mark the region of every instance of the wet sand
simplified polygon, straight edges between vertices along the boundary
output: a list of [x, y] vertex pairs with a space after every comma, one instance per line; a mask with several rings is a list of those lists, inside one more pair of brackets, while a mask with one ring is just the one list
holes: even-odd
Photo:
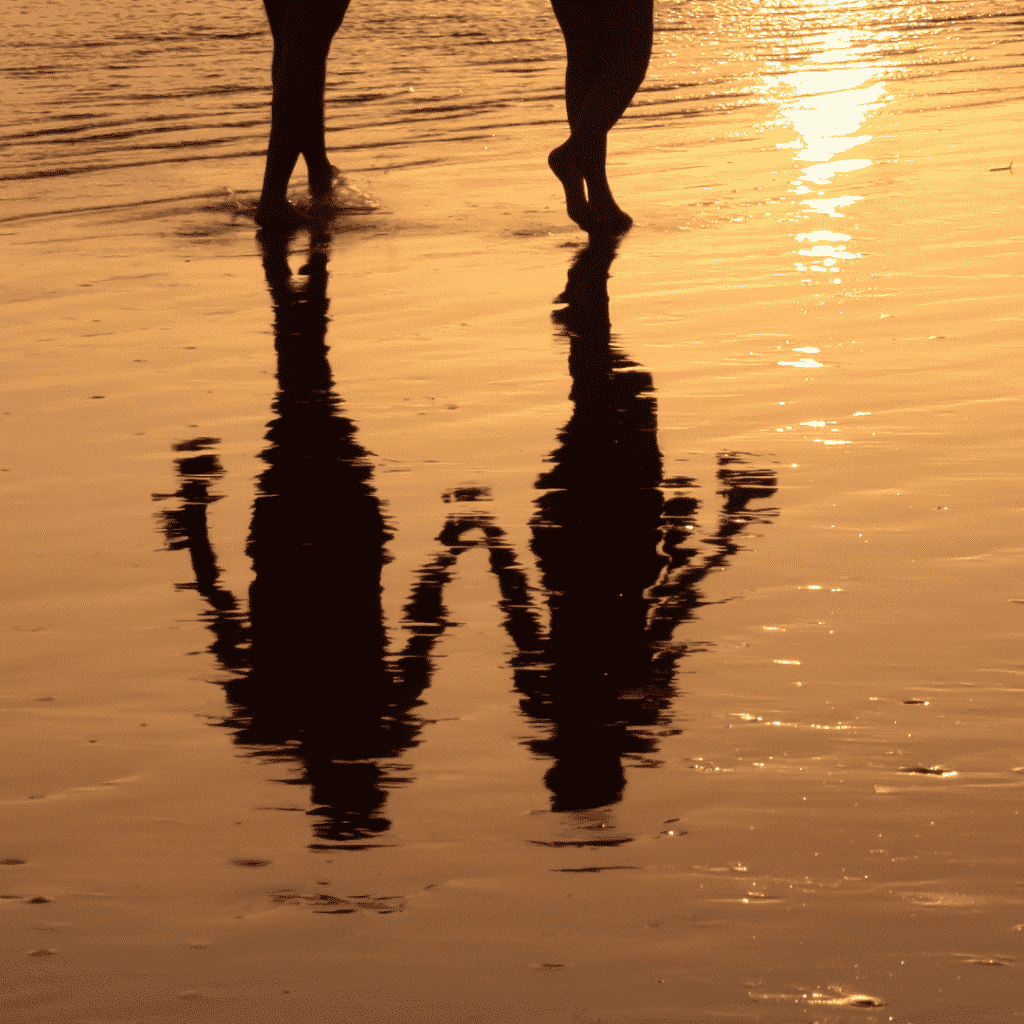
[[339, 219], [330, 234], [259, 243], [247, 215], [258, 157], [219, 166], [237, 195], [220, 199], [212, 182], [172, 202], [4, 223], [10, 265], [4, 310], [5, 764], [0, 854], [7, 1020], [21, 1022], [626, 1021], [1004, 1022], [1022, 1019], [1021, 751], [1019, 256], [1020, 175], [1006, 169], [1023, 107], [1011, 101], [897, 119], [869, 96], [847, 123], [822, 100], [818, 122], [738, 111], [727, 138], [678, 138], [625, 124], [614, 144], [613, 180], [637, 224], [616, 248], [588, 241], [566, 220], [543, 159], [559, 127], [525, 128], [514, 145], [437, 170], [409, 167], [352, 176], [379, 208]]

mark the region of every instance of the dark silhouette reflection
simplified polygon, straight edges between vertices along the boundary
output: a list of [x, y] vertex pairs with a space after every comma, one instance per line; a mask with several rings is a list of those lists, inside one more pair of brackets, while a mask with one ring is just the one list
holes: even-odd
[[617, 243], [594, 236], [573, 263], [555, 320], [568, 340], [573, 412], [550, 459], [554, 467], [539, 478], [532, 547], [540, 568], [550, 616], [549, 632], [521, 646], [515, 677], [527, 715], [550, 724], [550, 735], [529, 743], [531, 750], [555, 760], [545, 777], [556, 812], [591, 809], [619, 801], [624, 785], [623, 758], [639, 767], [655, 767], [658, 738], [680, 732], [670, 728], [674, 669], [688, 645], [673, 640], [674, 629], [702, 603], [696, 585], [737, 550], [735, 538], [745, 527], [773, 513], [747, 509], [752, 500], [773, 495], [777, 481], [770, 470], [743, 468], [740, 455], [721, 455], [718, 476], [723, 485], [724, 507], [718, 531], [707, 542], [712, 552], [701, 560], [689, 542], [697, 506], [688, 478], [663, 479], [652, 379], [612, 343], [607, 282]]
[[[334, 389], [326, 354], [328, 234], [313, 235], [307, 265], [293, 276], [283, 232], [261, 239], [264, 269], [274, 304], [278, 386], [247, 547], [254, 573], [247, 615], [225, 587], [208, 537], [207, 510], [223, 471], [213, 451], [218, 439], [201, 437], [177, 445], [180, 483], [177, 508], [161, 513], [170, 548], [189, 550], [195, 581], [178, 586], [197, 590], [206, 602], [205, 620], [214, 637], [209, 649], [231, 677], [224, 684], [231, 712], [224, 724], [251, 754], [288, 765], [293, 776], [279, 781], [310, 787], [318, 849], [366, 849], [391, 826], [383, 812], [388, 789], [410, 780], [400, 756], [418, 742], [420, 696], [431, 680], [433, 647], [451, 624], [442, 596], [460, 554], [474, 546], [485, 546], [499, 587], [505, 629], [515, 646], [512, 665], [523, 711], [543, 727], [544, 735], [527, 742], [532, 752], [553, 762], [545, 777], [555, 811], [581, 811], [616, 803], [625, 787], [624, 764], [654, 768], [660, 737], [675, 734], [670, 713], [677, 662], [692, 649], [673, 635], [703, 602], [698, 584], [737, 552], [739, 533], [775, 513], [748, 506], [773, 494], [777, 483], [771, 470], [747, 466], [738, 452], [718, 456], [723, 506], [717, 530], [699, 546], [692, 542], [698, 505], [690, 478], [664, 478], [651, 376], [621, 353], [611, 334], [607, 282], [616, 242], [594, 236], [574, 261], [554, 319], [567, 342], [573, 411], [538, 486], [531, 547], [539, 568], [550, 622], [544, 630], [524, 570], [487, 507], [487, 489], [463, 486], [443, 496], [453, 506], [438, 537], [440, 548], [417, 575], [402, 621], [404, 647], [389, 655], [381, 607], [381, 574], [390, 535], [372, 484], [372, 468]], [[629, 839], [610, 838], [550, 845], [616, 845]]]
[[[205, 618], [215, 637], [210, 649], [233, 677], [224, 685], [232, 713], [225, 723], [254, 754], [301, 768], [283, 783], [310, 786], [318, 839], [332, 842], [370, 838], [390, 828], [382, 812], [388, 787], [400, 784], [408, 768], [394, 760], [415, 743], [421, 721], [413, 714], [428, 680], [427, 655], [445, 624], [428, 620], [412, 627], [411, 644], [392, 664], [388, 661], [381, 605], [381, 575], [389, 533], [371, 482], [372, 469], [351, 421], [342, 415], [327, 358], [327, 271], [330, 237], [323, 233], [312, 239], [308, 262], [296, 279], [288, 264], [287, 239], [281, 235], [262, 238], [263, 266], [274, 303], [278, 390], [266, 436], [270, 446], [260, 456], [268, 466], [259, 478], [248, 546], [255, 578], [250, 589], [248, 621], [238, 610], [236, 598], [218, 585], [219, 570], [207, 535], [206, 508], [218, 498], [209, 489], [222, 472], [214, 454], [178, 458], [181, 508], [162, 513], [170, 546], [190, 550], [197, 582], [181, 585], [199, 590], [210, 606]], [[199, 438], [175, 447], [198, 452], [215, 446], [217, 439]]]

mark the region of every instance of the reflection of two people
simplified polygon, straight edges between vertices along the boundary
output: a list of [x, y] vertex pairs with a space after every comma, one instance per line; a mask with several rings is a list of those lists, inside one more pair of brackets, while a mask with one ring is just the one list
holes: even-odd
[[288, 266], [286, 236], [263, 238], [264, 267], [274, 303], [279, 383], [247, 549], [254, 565], [247, 623], [233, 596], [221, 587], [205, 524], [211, 484], [221, 472], [209, 437], [176, 446], [193, 454], [179, 458], [181, 508], [162, 514], [171, 546], [190, 549], [198, 589], [211, 607], [205, 617], [216, 638], [210, 649], [233, 678], [225, 685], [236, 742], [302, 770], [287, 782], [311, 786], [320, 840], [364, 840], [389, 828], [381, 812], [389, 788], [406, 781], [398, 758], [418, 742], [420, 693], [430, 684], [432, 650], [448, 624], [442, 593], [461, 552], [484, 544], [501, 592], [500, 605], [515, 652], [512, 663], [522, 710], [546, 729], [529, 747], [553, 762], [545, 777], [555, 811], [585, 810], [619, 801], [624, 784], [623, 761], [653, 766], [659, 737], [670, 733], [674, 665], [688, 648], [672, 639], [675, 629], [701, 602], [696, 585], [737, 550], [736, 535], [765, 514], [747, 510], [749, 501], [775, 492], [770, 471], [743, 469], [737, 456], [721, 456], [719, 474], [725, 501], [720, 525], [704, 558], [688, 543], [697, 506], [687, 479], [663, 480], [651, 378], [613, 346], [608, 315], [607, 280], [616, 242], [594, 238], [574, 260], [555, 320], [568, 340], [573, 412], [538, 486], [531, 546], [541, 577], [550, 626], [541, 629], [531, 588], [503, 532], [486, 510], [485, 492], [469, 487], [444, 496], [455, 505], [439, 537], [440, 549], [419, 573], [404, 614], [405, 646], [389, 654], [381, 606], [381, 574], [390, 535], [371, 482], [372, 467], [333, 389], [326, 347], [328, 236], [314, 237], [300, 284]]

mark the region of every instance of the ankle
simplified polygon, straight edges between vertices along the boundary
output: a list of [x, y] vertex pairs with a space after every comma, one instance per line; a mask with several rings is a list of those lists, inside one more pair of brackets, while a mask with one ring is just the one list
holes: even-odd
[[309, 169], [307, 176], [309, 191], [315, 195], [324, 195], [332, 193], [336, 179], [340, 177], [341, 171], [328, 162], [323, 168]]

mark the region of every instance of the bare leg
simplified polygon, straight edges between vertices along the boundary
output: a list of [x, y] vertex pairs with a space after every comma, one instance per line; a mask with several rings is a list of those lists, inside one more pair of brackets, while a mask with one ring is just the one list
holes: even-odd
[[330, 199], [335, 173], [326, 154], [324, 131], [324, 94], [327, 57], [333, 37], [342, 22], [349, 0], [263, 0], [274, 39], [272, 119], [262, 192], [255, 220], [262, 225], [290, 226], [303, 222], [304, 218], [286, 199], [290, 177], [300, 153], [306, 162], [310, 191], [315, 201]]
[[653, 38], [653, 0], [550, 0], [563, 33], [567, 52], [565, 99], [571, 137], [549, 155], [549, 166], [563, 183], [568, 215], [587, 231], [616, 233], [627, 230], [633, 220], [619, 208], [612, 194], [606, 172], [607, 135], [629, 105], [647, 73]]

